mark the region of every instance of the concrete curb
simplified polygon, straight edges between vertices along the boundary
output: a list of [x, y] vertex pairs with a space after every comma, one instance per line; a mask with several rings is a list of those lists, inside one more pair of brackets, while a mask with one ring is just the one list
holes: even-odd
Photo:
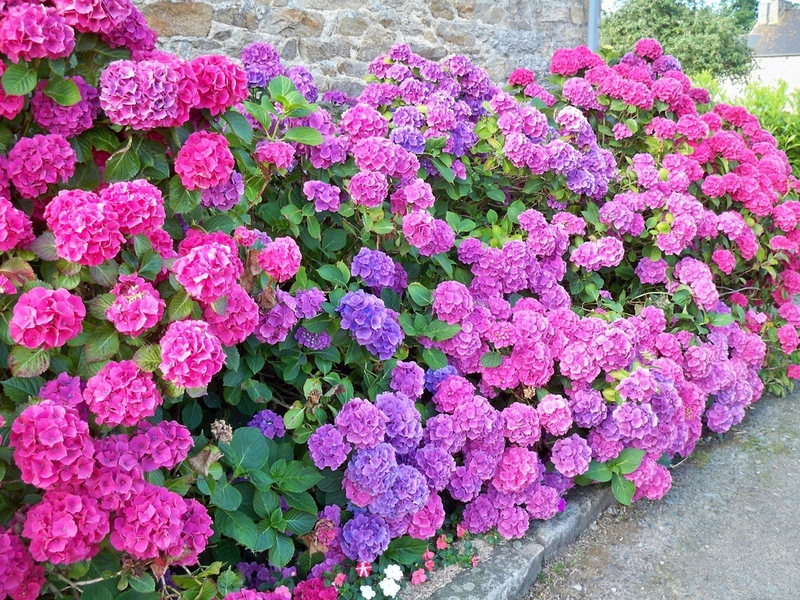
[[567, 504], [564, 511], [552, 519], [534, 524], [523, 539], [500, 543], [494, 548], [490, 557], [483, 559], [476, 567], [458, 574], [454, 580], [431, 595], [429, 600], [512, 600], [524, 597], [541, 570], [542, 563], [553, 558], [566, 546], [577, 538], [580, 533], [599, 517], [603, 510], [612, 505], [615, 501], [611, 488], [575, 488], [567, 494]]

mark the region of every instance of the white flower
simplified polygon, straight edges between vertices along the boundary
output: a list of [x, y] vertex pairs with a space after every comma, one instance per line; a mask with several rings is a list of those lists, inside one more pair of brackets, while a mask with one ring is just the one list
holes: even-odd
[[371, 586], [367, 585], [361, 585], [360, 589], [362, 597], [366, 600], [370, 600], [376, 597], [376, 593]]
[[387, 578], [397, 581], [401, 580], [403, 576], [402, 570], [400, 566], [396, 564], [391, 564], [384, 569], [384, 573]]
[[379, 582], [379, 586], [383, 592], [387, 597], [394, 598], [401, 588], [399, 584], [395, 580], [386, 578]]

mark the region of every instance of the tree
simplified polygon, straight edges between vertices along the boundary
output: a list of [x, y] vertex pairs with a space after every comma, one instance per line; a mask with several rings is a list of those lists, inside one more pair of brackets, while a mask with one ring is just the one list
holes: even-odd
[[720, 7], [720, 12], [732, 16], [743, 33], [747, 33], [752, 29], [756, 22], [758, 14], [758, 0], [722, 0]]
[[744, 5], [751, 0], [733, 0], [722, 8], [716, 9], [692, 0], [624, 0], [614, 12], [605, 14], [601, 22], [601, 40], [604, 46], [609, 46], [617, 52], [623, 53], [629, 51], [638, 39], [646, 37], [657, 38], [663, 46], [665, 52], [673, 55], [681, 61], [684, 71], [690, 74], [707, 71], [720, 78], [745, 79], [754, 66], [752, 51], [746, 44], [744, 25], [737, 20], [739, 12], [730, 8], [735, 4], [743, 6], [741, 12], [743, 20], [747, 14]]

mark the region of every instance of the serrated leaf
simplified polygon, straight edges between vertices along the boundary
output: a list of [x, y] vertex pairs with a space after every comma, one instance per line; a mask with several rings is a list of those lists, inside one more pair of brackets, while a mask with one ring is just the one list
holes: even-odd
[[277, 568], [282, 568], [287, 565], [293, 556], [295, 549], [293, 540], [289, 537], [283, 534], [278, 533], [275, 542], [269, 550], [269, 560], [271, 564]]
[[226, 356], [225, 362], [225, 366], [229, 369], [233, 371], [238, 371], [240, 364], [240, 356], [238, 350], [236, 346], [223, 346], [223, 351]]
[[714, 326], [720, 327], [724, 327], [734, 322], [734, 318], [731, 314], [721, 313], [708, 313], [707, 315], [709, 323]]
[[228, 511], [234, 511], [238, 509], [242, 502], [242, 495], [237, 489], [226, 481], [217, 485], [210, 497], [210, 502], [216, 506]]
[[51, 79], [47, 84], [44, 90], [44, 94], [52, 99], [58, 104], [62, 106], [73, 106], [81, 101], [81, 96], [80, 91], [76, 83], [71, 79], [61, 77], [57, 77]]
[[437, 342], [446, 340], [451, 338], [458, 334], [461, 330], [461, 326], [458, 324], [448, 324], [442, 321], [434, 320], [426, 326], [422, 334]]
[[287, 130], [283, 135], [283, 139], [286, 141], [291, 141], [311, 146], [316, 146], [322, 144], [324, 140], [323, 136], [317, 129], [310, 127], [294, 127]]
[[196, 399], [193, 399], [185, 405], [182, 410], [182, 422], [188, 429], [193, 430], [202, 422], [203, 411]]
[[9, 95], [16, 96], [28, 94], [36, 87], [37, 81], [37, 74], [35, 70], [30, 69], [28, 65], [24, 62], [19, 62], [8, 65], [1, 79], [3, 90]]
[[602, 463], [592, 460], [588, 469], [583, 475], [585, 477], [598, 482], [606, 482], [610, 480], [612, 475], [612, 470], [606, 463]]
[[615, 472], [611, 480], [612, 484], [612, 490], [615, 497], [622, 505], [630, 505], [631, 501], [636, 490], [636, 487], [634, 483]]
[[253, 131], [252, 127], [245, 117], [242, 114], [235, 110], [231, 109], [226, 112], [223, 117], [230, 126], [232, 130], [246, 146], [252, 143], [253, 137]]
[[153, 592], [155, 589], [155, 581], [149, 573], [143, 573], [137, 577], [130, 577], [128, 581], [131, 588], [136, 591], [142, 593]]
[[229, 594], [237, 591], [241, 589], [243, 584], [243, 576], [239, 573], [232, 571], [230, 567], [228, 569], [220, 574], [217, 579], [217, 587], [220, 595], [223, 597]]
[[410, 565], [419, 560], [424, 552], [427, 550], [428, 544], [425, 540], [416, 539], [409, 536], [402, 536], [391, 541], [383, 556], [390, 561], [404, 565]]
[[612, 470], [621, 474], [629, 474], [636, 470], [640, 465], [643, 459], [645, 452], [644, 450], [635, 448], [627, 448], [622, 450], [618, 457], [608, 462], [608, 465]]
[[27, 402], [30, 397], [36, 397], [41, 387], [45, 384], [45, 380], [39, 376], [29, 377], [14, 377], [6, 379], [2, 383], [4, 393], [15, 403]]
[[0, 266], [0, 275], [4, 276], [16, 287], [22, 287], [27, 282], [36, 280], [36, 276], [30, 264], [20, 257], [13, 257], [3, 262]]
[[28, 378], [40, 375], [48, 369], [50, 362], [50, 352], [44, 349], [34, 350], [29, 349], [22, 346], [14, 346], [9, 353], [8, 358], [8, 365], [11, 370], [12, 374], [16, 377]]
[[196, 304], [185, 292], [179, 291], [171, 298], [168, 307], [168, 316], [170, 321], [178, 321], [183, 319], [190, 315]]
[[425, 348], [422, 353], [423, 359], [430, 369], [437, 370], [447, 366], [447, 358], [441, 350], [434, 348]]
[[488, 352], [484, 353], [481, 357], [481, 365], [488, 368], [497, 367], [501, 365], [503, 361], [503, 355], [499, 352]]
[[318, 511], [318, 507], [312, 495], [307, 492], [297, 492], [299, 493], [283, 491], [283, 497], [286, 502], [291, 508], [295, 508], [302, 511], [316, 515]]
[[290, 492], [300, 492], [308, 490], [321, 480], [320, 472], [314, 468], [309, 467], [298, 461], [291, 461], [286, 465], [286, 469], [281, 476], [277, 478], [276, 484], [281, 489]]
[[154, 280], [158, 276], [162, 269], [163, 265], [163, 258], [154, 250], [146, 250], [140, 255], [138, 273], [142, 277], [149, 280]]
[[55, 261], [59, 259], [56, 249], [55, 242], [55, 237], [52, 231], [46, 231], [29, 244], [28, 248], [38, 257], [47, 261]]
[[110, 288], [116, 284], [119, 272], [119, 265], [113, 260], [109, 260], [97, 266], [89, 267], [89, 273], [93, 280], [98, 284], [105, 287]]
[[430, 290], [424, 286], [416, 282], [415, 282], [408, 285], [407, 292], [416, 304], [423, 307], [432, 304], [432, 294]]
[[174, 175], [169, 183], [169, 192], [168, 207], [176, 214], [183, 214], [189, 212], [198, 206], [200, 201], [200, 192], [197, 190], [187, 190], [183, 185], [178, 175]]
[[257, 489], [253, 499], [253, 508], [258, 515], [263, 518], [273, 513], [276, 509], [280, 507], [280, 498], [277, 493], [271, 490], [265, 490]]
[[117, 332], [111, 325], [99, 327], [93, 331], [91, 336], [84, 347], [84, 355], [87, 362], [91, 363], [109, 359], [114, 356], [119, 349], [119, 336]]
[[134, 355], [133, 360], [139, 368], [143, 371], [151, 373], [156, 371], [158, 369], [162, 359], [160, 346], [156, 344], [144, 346], [138, 349]]
[[266, 464], [270, 454], [269, 448], [261, 431], [253, 427], [237, 428], [230, 444], [220, 443], [219, 447], [234, 468], [240, 466], [245, 470], [258, 470]]
[[288, 530], [297, 535], [304, 535], [313, 529], [317, 520], [317, 513], [312, 514], [292, 508], [284, 514], [284, 518]]
[[106, 163], [103, 177], [106, 182], [131, 181], [136, 175], [141, 167], [139, 158], [133, 148], [129, 147], [112, 155]]
[[248, 548], [252, 548], [254, 545], [259, 532], [255, 523], [244, 513], [238, 510], [230, 512], [223, 509], [216, 509], [214, 517], [215, 530], [234, 539]]

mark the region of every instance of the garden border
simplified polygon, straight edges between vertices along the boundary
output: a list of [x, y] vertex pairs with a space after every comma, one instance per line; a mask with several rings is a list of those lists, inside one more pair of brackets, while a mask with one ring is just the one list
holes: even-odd
[[567, 503], [564, 511], [550, 520], [536, 522], [522, 539], [505, 541], [494, 547], [490, 556], [484, 559], [475, 567], [459, 573], [452, 582], [434, 592], [428, 600], [510, 600], [523, 597], [541, 571], [543, 562], [551, 560], [564, 548], [571, 543], [607, 508], [616, 502], [611, 486], [600, 488], [594, 487], [573, 489], [566, 496]]

